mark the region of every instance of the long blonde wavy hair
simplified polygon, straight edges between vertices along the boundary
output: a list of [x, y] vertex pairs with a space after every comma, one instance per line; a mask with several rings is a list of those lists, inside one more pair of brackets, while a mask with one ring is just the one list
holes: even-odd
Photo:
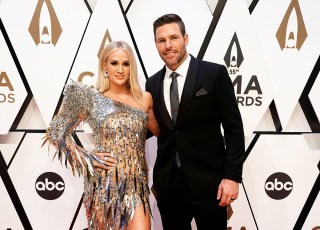
[[131, 48], [126, 42], [122, 41], [112, 41], [107, 45], [101, 53], [99, 60], [98, 71], [98, 78], [96, 84], [96, 88], [99, 92], [103, 92], [109, 89], [110, 85], [109, 82], [109, 78], [105, 78], [104, 75], [104, 70], [103, 68], [104, 64], [107, 60], [111, 52], [112, 52], [118, 49], [121, 49], [127, 52], [129, 60], [130, 66], [130, 72], [128, 81], [126, 82], [126, 86], [131, 94], [135, 100], [139, 102], [142, 96], [142, 91], [138, 82], [137, 66], [135, 57], [132, 49]]

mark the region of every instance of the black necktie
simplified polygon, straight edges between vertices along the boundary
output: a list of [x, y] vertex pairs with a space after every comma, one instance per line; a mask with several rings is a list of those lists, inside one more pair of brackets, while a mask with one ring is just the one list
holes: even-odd
[[172, 81], [170, 87], [170, 97], [171, 113], [171, 117], [174, 124], [176, 124], [176, 122], [179, 106], [179, 100], [178, 85], [177, 78], [179, 75], [178, 73], [174, 72], [173, 71], [170, 75], [170, 78], [172, 78]]
[[[173, 71], [170, 75], [170, 76], [172, 79], [172, 81], [170, 87], [170, 97], [171, 113], [171, 117], [174, 124], [176, 124], [176, 122], [179, 106], [179, 100], [178, 85], [177, 78], [179, 75], [178, 73], [174, 72]], [[181, 164], [179, 157], [178, 152], [176, 152], [175, 157], [175, 162], [178, 168], [179, 166], [180, 168]]]

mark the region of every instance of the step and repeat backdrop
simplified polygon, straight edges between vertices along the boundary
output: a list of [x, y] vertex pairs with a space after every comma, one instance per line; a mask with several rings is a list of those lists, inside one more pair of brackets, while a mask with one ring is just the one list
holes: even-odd
[[[243, 182], [240, 187], [240, 198], [228, 208], [228, 230], [272, 229], [276, 230], [297, 229], [320, 230], [320, 173], [320, 39], [319, 14], [320, 2], [316, 0], [216, 0], [99, 0], [95, 1], [77, 0], [0, 0], [0, 210], [0, 229], [63, 229], [86, 229], [86, 219], [82, 200], [83, 180], [57, 161], [52, 161], [54, 150], [42, 145], [42, 138], [50, 121], [60, 108], [64, 86], [70, 79], [92, 86], [96, 80], [99, 54], [105, 45], [114, 40], [125, 40], [133, 47], [138, 63], [139, 80], [143, 89], [147, 78], [164, 66], [155, 48], [152, 25], [154, 20], [166, 13], [178, 13], [184, 20], [189, 37], [188, 52], [200, 59], [217, 62], [226, 66], [233, 84], [245, 128], [247, 157], [244, 166]], [[74, 132], [75, 140], [89, 150], [93, 148], [91, 130], [86, 124]], [[147, 140], [146, 155], [148, 162], [150, 178], [149, 184], [152, 185], [152, 172], [157, 150], [156, 137]], [[162, 230], [161, 220], [155, 199], [151, 194], [150, 201], [153, 213], [152, 230]]]

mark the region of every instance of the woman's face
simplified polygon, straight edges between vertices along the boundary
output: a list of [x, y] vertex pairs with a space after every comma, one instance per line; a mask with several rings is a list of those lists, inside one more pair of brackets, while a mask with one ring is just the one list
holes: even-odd
[[112, 85], [119, 85], [117, 86], [125, 85], [129, 78], [130, 72], [130, 64], [128, 55], [126, 51], [122, 49], [119, 48], [119, 49], [112, 51], [107, 59], [104, 63], [103, 67], [104, 69], [108, 74], [110, 87], [112, 87]]

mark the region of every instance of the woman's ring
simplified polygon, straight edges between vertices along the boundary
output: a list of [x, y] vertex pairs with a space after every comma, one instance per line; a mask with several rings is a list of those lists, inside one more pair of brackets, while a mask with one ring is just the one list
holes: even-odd
[[106, 156], [104, 156], [104, 160], [107, 161], [108, 157]]

